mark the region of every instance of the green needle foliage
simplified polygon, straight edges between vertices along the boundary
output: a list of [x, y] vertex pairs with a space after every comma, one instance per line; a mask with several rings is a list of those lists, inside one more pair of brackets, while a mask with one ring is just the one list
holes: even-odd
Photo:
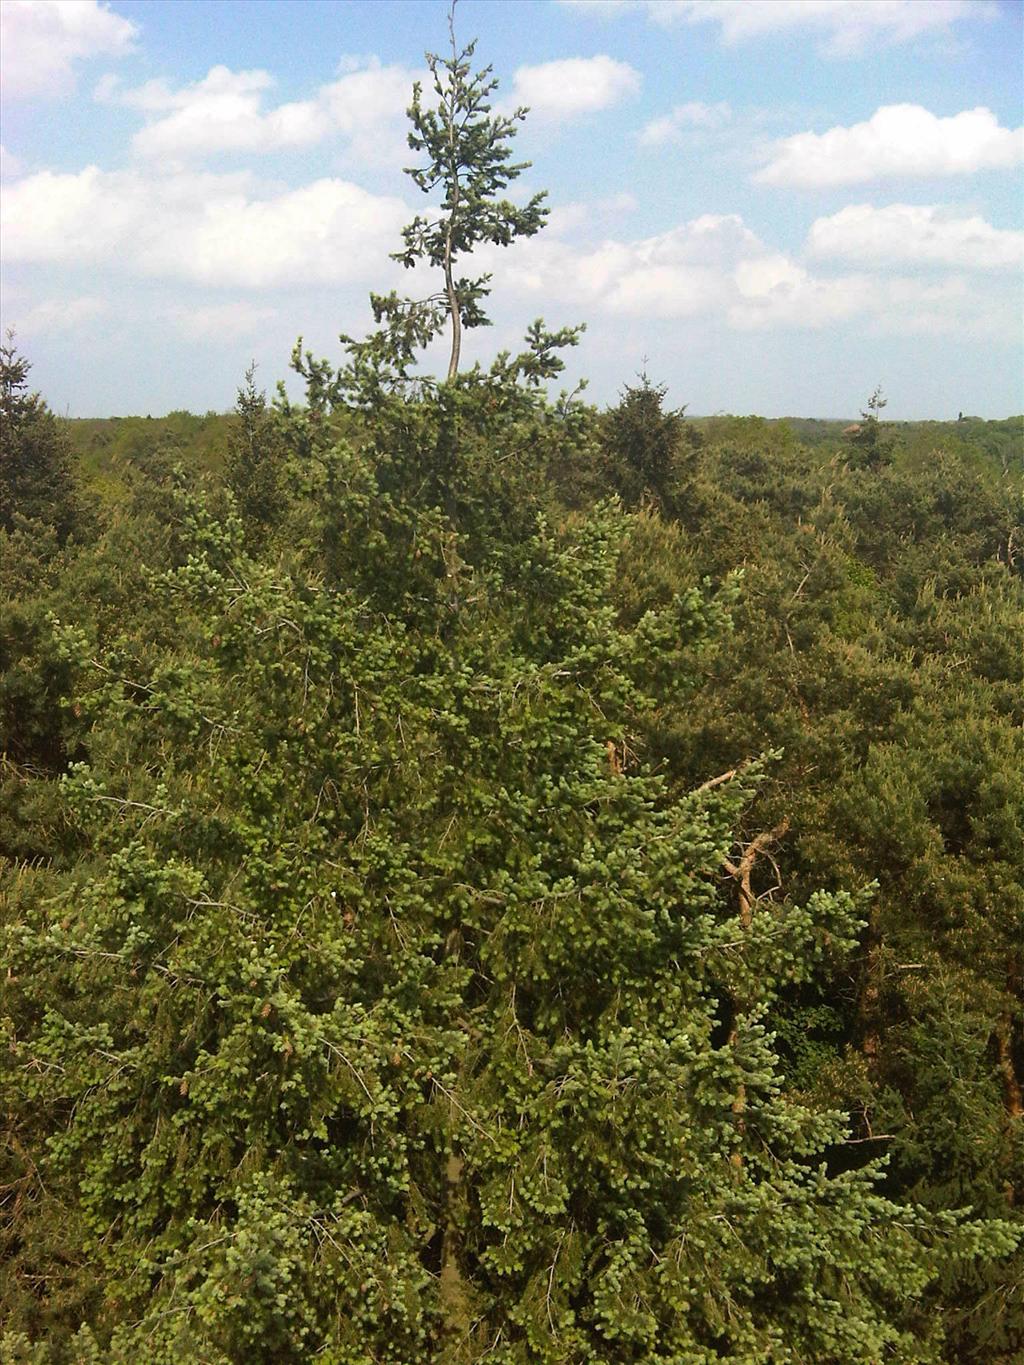
[[407, 172], [424, 195], [444, 194], [436, 215], [419, 215], [403, 230], [404, 248], [393, 257], [409, 269], [422, 261], [443, 272], [443, 291], [420, 303], [400, 302], [396, 295], [374, 300], [378, 318], [401, 315], [421, 346], [439, 332], [446, 318], [451, 328], [451, 347], [447, 378], [450, 383], [459, 371], [463, 329], [487, 325], [488, 320], [481, 306], [491, 276], [457, 278], [457, 261], [482, 243], [508, 247], [517, 237], [535, 235], [543, 225], [549, 211], [543, 207], [544, 193], [535, 194], [524, 207], [497, 197], [530, 163], [512, 163], [510, 142], [528, 109], [519, 108], [510, 116], [493, 115], [489, 98], [498, 85], [490, 67], [473, 74], [474, 42], [460, 50], [454, 35], [455, 1], [449, 12], [450, 56], [426, 55], [437, 101], [435, 108], [423, 103], [421, 84], [415, 83], [409, 117], [413, 127], [407, 138], [411, 149], [426, 156], [426, 164]]
[[[962, 1205], [1021, 1221], [1024, 1169], [1024, 1022], [1020, 946], [1024, 939], [1024, 893], [1020, 873], [1024, 807], [1024, 584], [1020, 570], [1021, 422], [989, 423], [982, 441], [952, 425], [886, 426], [886, 460], [871, 467], [839, 432], [818, 448], [797, 446], [789, 425], [754, 419], [712, 419], [691, 424], [701, 443], [678, 441], [658, 500], [673, 519], [646, 519], [643, 556], [630, 571], [637, 585], [666, 591], [745, 565], [732, 645], [713, 659], [697, 706], [691, 694], [667, 702], [648, 743], [664, 754], [680, 787], [736, 765], [757, 746], [783, 750], [746, 816], [750, 837], [788, 822], [788, 833], [757, 860], [753, 890], [766, 895], [779, 880], [794, 894], [878, 880], [858, 955], [809, 986], [785, 993], [770, 1014], [790, 1086], [849, 1113], [863, 1151], [888, 1151], [887, 1192], [938, 1209]], [[949, 1326], [948, 1360], [1014, 1361], [1024, 1345], [1024, 1259], [950, 1271], [930, 1300]], [[648, 447], [660, 451], [664, 427], [653, 420], [636, 429], [626, 400], [603, 420], [605, 452], [616, 485], [635, 479], [638, 452], [619, 433], [645, 430]]]
[[[984, 624], [963, 641], [993, 682], [993, 714], [970, 733], [983, 757], [924, 762], [925, 733], [947, 721], [936, 689], [909, 690], [913, 663], [867, 658], [875, 591], [908, 517], [939, 516], [927, 493], [908, 511], [896, 472], [842, 471], [843, 515], [825, 488], [790, 478], [791, 443], [768, 470], [761, 427], [704, 448], [646, 383], [606, 422], [543, 393], [567, 338], [533, 326], [523, 353], [436, 383], [406, 381], [445, 304], [423, 324], [385, 306], [342, 370], [295, 348], [306, 400], [268, 412], [249, 378], [223, 481], [155, 471], [83, 546], [59, 546], [55, 532], [7, 573], [25, 609], [6, 698], [46, 683], [3, 758], [2, 990], [4, 1360], [49, 1364], [204, 1361], [207, 1365], [453, 1365], [936, 1362], [988, 1343], [1008, 1361], [1013, 1325], [958, 1321], [957, 1303], [1005, 1302], [1020, 1222], [993, 1187], [1005, 1140], [974, 1080], [1014, 1072], [1015, 1021], [1005, 988], [1012, 905], [979, 968], [1005, 1045], [990, 1066], [964, 969], [915, 988], [891, 983], [895, 908], [921, 866], [930, 880], [905, 927], [916, 949], [931, 911], [980, 919], [977, 862], [993, 897], [1007, 889], [1013, 781], [987, 778], [1007, 701], [999, 632], [1014, 599], [993, 586]], [[468, 220], [448, 201], [451, 247], [523, 232], [490, 197], [506, 176], [503, 122], [480, 123], [491, 84], [453, 50], [434, 74], [452, 102], [431, 120], [414, 98], [413, 127], [435, 160], [448, 123], [477, 130], [448, 167], [478, 197]], [[937, 666], [925, 638], [963, 628], [950, 591], [903, 611], [921, 672]], [[966, 1039], [953, 1102], [968, 1136], [941, 1128], [935, 1092]], [[817, 500], [812, 529], [771, 543], [769, 505], [802, 515]], [[961, 1186], [943, 1187], [937, 1162], [972, 1148]], [[958, 923], [936, 951], [944, 968], [967, 952]], [[822, 682], [778, 643], [794, 628]], [[985, 563], [993, 517], [979, 507], [976, 558]], [[878, 851], [878, 890], [865, 889], [864, 845]], [[922, 1099], [917, 1147], [900, 1104]], [[950, 850], [964, 881], [939, 896]], [[641, 506], [589, 495], [605, 480]], [[475, 318], [477, 280], [450, 317]], [[907, 580], [893, 573], [884, 608], [894, 613]], [[856, 1105], [894, 1125], [862, 1132]], [[901, 1144], [888, 1167], [875, 1154], [898, 1130]], [[408, 247], [443, 250], [426, 224]], [[776, 846], [794, 820], [798, 859]], [[768, 880], [774, 848], [792, 875]], [[970, 800], [970, 829], [954, 807], [957, 791]], [[915, 1034], [915, 1003], [936, 1026]]]
[[29, 362], [17, 351], [11, 334], [0, 347], [0, 527], [9, 532], [15, 528], [15, 520], [36, 522], [38, 531], [54, 533], [62, 544], [81, 522], [82, 510], [77, 499], [71, 465], [71, 452], [64, 432], [40, 395], [31, 393], [28, 386]]
[[[427, 54], [437, 106], [424, 104], [421, 85], [416, 82], [408, 114], [413, 127], [407, 138], [412, 151], [425, 154], [426, 164], [406, 171], [424, 194], [444, 193], [440, 206], [429, 215], [418, 215], [403, 231], [404, 247], [392, 256], [408, 269], [423, 264], [442, 271], [442, 288], [420, 300], [371, 293], [370, 302], [378, 330], [362, 341], [343, 335], [350, 363], [337, 374], [297, 346], [292, 363], [311, 388], [330, 402], [341, 400], [377, 413], [390, 395], [429, 392], [437, 386], [430, 378], [409, 376], [418, 354], [449, 325], [452, 337], [446, 384], [459, 379], [463, 331], [490, 324], [482, 305], [492, 276], [456, 277], [458, 261], [480, 244], [504, 247], [540, 231], [548, 215], [542, 191], [521, 206], [499, 196], [531, 163], [511, 163], [511, 141], [528, 111], [521, 107], [509, 116], [493, 114], [489, 98], [498, 85], [489, 68], [472, 73], [475, 42], [460, 50], [454, 35], [455, 0], [449, 11], [450, 57]], [[466, 378], [471, 386], [491, 381], [505, 394], [520, 379], [533, 388], [559, 374], [563, 366], [555, 351], [578, 340], [582, 326], [551, 333], [538, 320], [527, 331], [526, 350], [515, 358], [503, 353], [485, 376], [477, 365]]]
[[[364, 593], [325, 585], [315, 558], [262, 562], [246, 553], [241, 525], [178, 493], [171, 563], [149, 572], [146, 608], [130, 626], [54, 628], [74, 676], [70, 726], [90, 753], [61, 783], [66, 871], [13, 871], [7, 940], [8, 1084], [15, 1108], [16, 1210], [3, 1287], [16, 1324], [69, 1360], [93, 1337], [102, 1360], [591, 1361], [935, 1359], [913, 1301], [943, 1263], [1008, 1246], [1009, 1231], [973, 1229], [881, 1198], [866, 1168], [830, 1173], [825, 1156], [843, 1141], [843, 1119], [785, 1097], [763, 1012], [780, 990], [853, 943], [862, 909], [843, 893], [744, 916], [722, 891], [718, 873], [751, 790], [747, 778], [672, 797], [664, 778], [628, 756], [637, 720], [653, 704], [642, 680], [691, 670], [725, 626], [725, 601], [693, 592], [624, 626], [614, 603], [615, 569], [631, 524], [611, 508], [558, 533], [539, 515], [509, 577], [498, 554], [466, 575], [454, 608], [447, 574], [448, 534], [428, 509], [413, 521], [432, 576], [405, 562], [410, 596], [431, 592], [444, 632], [408, 628], [421, 604], [381, 611]], [[368, 467], [342, 447], [346, 489], [329, 512], [357, 526]], [[59, 1345], [67, 1321], [89, 1325], [78, 1345]]]
[[257, 536], [274, 525], [280, 516], [282, 505], [283, 450], [273, 410], [268, 408], [265, 393], [256, 389], [254, 364], [246, 372], [244, 385], [238, 389], [234, 426], [229, 445], [227, 465], [227, 482], [235, 497], [239, 513], [250, 535]]

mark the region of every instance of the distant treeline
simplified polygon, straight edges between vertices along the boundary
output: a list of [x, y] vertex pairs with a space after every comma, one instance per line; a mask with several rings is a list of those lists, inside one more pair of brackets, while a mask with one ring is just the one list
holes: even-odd
[[[234, 417], [232, 413], [193, 414], [183, 409], [158, 417], [71, 418], [63, 423], [83, 480], [101, 493], [122, 492], [133, 468], [153, 469], [158, 462], [168, 463], [180, 458], [192, 469], [214, 472], [225, 468]], [[992, 459], [1007, 473], [1021, 469], [1024, 416], [997, 420], [965, 418], [961, 421], [930, 421], [887, 423], [897, 436], [905, 458], [926, 457], [934, 450], [949, 451], [969, 461]], [[844, 446], [843, 432], [857, 420], [798, 418], [769, 419], [723, 415], [688, 418], [688, 425], [714, 443], [729, 439], [729, 432], [748, 429], [751, 422], [764, 431], [786, 428], [799, 443], [809, 449], [827, 445], [838, 452]]]
[[1020, 422], [859, 424], [684, 417], [644, 380], [607, 411], [551, 403], [509, 378], [474, 376], [357, 412], [310, 383], [306, 404], [273, 409], [249, 382], [234, 415], [56, 422], [8, 353], [4, 372], [0, 824], [6, 1132], [1, 1286], [10, 1361], [411, 1362], [948, 1361], [1011, 1365], [1024, 1344], [1021, 1252], [1024, 916], [1024, 545]]

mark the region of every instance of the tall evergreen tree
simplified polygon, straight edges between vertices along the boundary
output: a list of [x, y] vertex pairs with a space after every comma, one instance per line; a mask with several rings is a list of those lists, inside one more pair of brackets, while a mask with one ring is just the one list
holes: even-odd
[[432, 216], [419, 215], [403, 231], [405, 247], [393, 257], [409, 268], [423, 262], [442, 272], [443, 290], [421, 302], [399, 301], [394, 294], [376, 304], [382, 316], [401, 316], [421, 344], [438, 332], [446, 321], [452, 333], [447, 377], [450, 382], [459, 372], [463, 331], [489, 323], [481, 305], [490, 276], [460, 277], [456, 274], [460, 258], [482, 243], [506, 247], [519, 237], [535, 235], [543, 225], [549, 211], [543, 207], [544, 193], [535, 194], [523, 207], [497, 196], [529, 166], [528, 162], [511, 163], [511, 140], [528, 111], [520, 107], [509, 116], [493, 114], [489, 98], [498, 85], [490, 67], [472, 73], [475, 41], [460, 49], [455, 36], [455, 0], [449, 10], [450, 55], [426, 54], [437, 105], [424, 104], [421, 84], [415, 83], [409, 114], [412, 127], [407, 139], [412, 150], [425, 156], [426, 164], [407, 170], [417, 187], [426, 195], [444, 194], [439, 210]]
[[255, 535], [273, 525], [280, 517], [282, 510], [282, 445], [273, 410], [268, 408], [265, 392], [256, 388], [254, 363], [246, 372], [244, 385], [238, 389], [235, 422], [229, 444], [227, 473], [229, 486], [234, 493], [241, 516], [250, 533]]
[[[628, 576], [628, 546], [673, 533], [612, 503], [555, 521], [527, 477], [537, 448], [582, 440], [573, 412], [547, 405], [536, 386], [554, 364], [553, 340], [537, 327], [523, 356], [422, 388], [413, 399], [400, 383], [422, 337], [396, 312], [341, 373], [298, 352], [307, 404], [280, 407], [282, 438], [298, 469], [279, 547], [258, 547], [238, 519], [179, 487], [131, 603], [50, 625], [64, 675], [69, 746], [79, 759], [50, 794], [59, 807], [60, 858], [5, 869], [3, 1008], [11, 1202], [0, 1283], [11, 1326], [6, 1352], [36, 1362], [380, 1363], [760, 1362], [942, 1361], [943, 1323], [921, 1300], [938, 1277], [1008, 1252], [1015, 1229], [886, 1197], [844, 1114], [787, 1091], [770, 1020], [782, 995], [814, 983], [854, 946], [868, 903], [842, 891], [778, 897], [762, 889], [753, 866], [768, 829], [744, 829], [761, 771], [755, 763], [666, 773], [656, 741], [727, 633], [736, 590]], [[360, 396], [364, 439], [342, 440], [328, 418], [346, 394]], [[471, 117], [480, 93], [460, 86]]]
[[664, 510], [670, 511], [680, 472], [679, 459], [688, 433], [684, 419], [685, 409], [665, 410], [664, 401], [667, 391], [665, 386], [652, 384], [644, 372], [636, 384], [625, 387], [618, 404], [605, 417], [604, 441], [610, 460], [610, 479], [628, 506], [634, 506], [645, 497], [652, 499]]
[[29, 391], [28, 378], [30, 363], [18, 353], [11, 335], [0, 347], [0, 526], [11, 531], [17, 516], [53, 528], [62, 543], [75, 528], [80, 512], [68, 442], [56, 419], [39, 394]]
[[890, 461], [892, 452], [892, 440], [879, 417], [889, 401], [884, 397], [881, 386], [877, 386], [868, 400], [866, 408], [861, 412], [861, 422], [855, 426], [850, 436], [851, 444], [856, 454], [856, 463], [869, 469], [878, 469]]
[[[460, 572], [460, 608], [450, 613], [450, 579], [417, 575], [414, 551], [398, 552], [410, 600], [382, 613], [365, 591], [327, 587], [316, 563], [263, 562], [245, 551], [240, 528], [185, 497], [179, 506], [180, 564], [154, 574], [146, 610], [102, 640], [73, 627], [62, 634], [88, 759], [63, 785], [64, 823], [80, 858], [65, 875], [21, 872], [9, 887], [6, 1068], [18, 1135], [52, 1134], [17, 1173], [20, 1197], [6, 1250], [4, 1292], [17, 1326], [75, 1360], [51, 1305], [76, 1306], [103, 1359], [246, 1361], [759, 1361], [939, 1360], [939, 1325], [915, 1312], [915, 1299], [944, 1263], [1007, 1246], [1009, 1234], [894, 1205], [873, 1190], [871, 1170], [829, 1171], [825, 1156], [844, 1150], [843, 1118], [786, 1098], [762, 1014], [779, 990], [852, 941], [861, 909], [844, 894], [755, 907], [722, 892], [721, 874], [754, 773], [674, 795], [633, 749], [655, 678], [678, 679], [723, 620], [723, 606], [693, 593], [620, 626], [612, 587], [628, 521], [609, 511], [557, 533], [538, 520], [509, 580], [499, 558]], [[448, 622], [443, 635], [411, 628], [427, 590]], [[364, 481], [353, 461], [346, 494], [357, 552]], [[428, 547], [439, 528], [429, 508], [417, 516], [414, 543]]]

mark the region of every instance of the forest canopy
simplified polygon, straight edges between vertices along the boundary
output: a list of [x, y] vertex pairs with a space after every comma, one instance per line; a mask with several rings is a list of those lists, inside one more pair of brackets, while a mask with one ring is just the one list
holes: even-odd
[[[233, 416], [58, 423], [13, 344], [3, 352], [0, 841], [4, 1110], [0, 1287], [10, 1362], [609, 1362], [1012, 1362], [1024, 1346], [1022, 1239], [1024, 627], [1022, 423], [887, 424], [878, 394], [853, 430], [729, 417], [692, 421], [644, 374], [605, 412], [547, 389], [578, 329], [531, 325], [521, 353], [460, 369], [459, 329], [484, 324], [487, 278], [456, 276], [457, 253], [540, 231], [545, 208], [498, 198], [523, 167], [509, 158], [516, 121], [490, 111], [493, 80], [452, 37], [451, 56], [432, 59], [434, 104], [412, 97], [414, 176], [442, 207], [407, 227], [398, 259], [426, 259], [442, 282], [427, 301], [374, 296], [376, 332], [347, 346], [341, 366], [295, 347], [304, 400], [267, 399], [250, 370]], [[419, 363], [424, 345], [449, 330], [448, 377], [434, 380]]]

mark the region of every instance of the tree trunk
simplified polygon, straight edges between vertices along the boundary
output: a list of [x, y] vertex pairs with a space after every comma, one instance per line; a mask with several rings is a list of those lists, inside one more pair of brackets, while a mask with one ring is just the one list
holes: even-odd
[[463, 1208], [465, 1197], [463, 1186], [463, 1159], [453, 1154], [448, 1157], [445, 1171], [446, 1189], [445, 1225], [443, 1230], [439, 1290], [443, 1334], [449, 1348], [468, 1337], [471, 1325], [471, 1318], [469, 1294], [460, 1267]]
[[1020, 1120], [1024, 1113], [1024, 1091], [1014, 1062], [1012, 1042], [1012, 1020], [1008, 1011], [1000, 1019], [995, 1032], [999, 1068], [1003, 1082], [1005, 1103], [1008, 1117], [1012, 1120]]
[[457, 376], [460, 360], [462, 327], [457, 295], [453, 282], [449, 246], [449, 252], [445, 268], [445, 283], [452, 329], [452, 337], [450, 358], [447, 377], [449, 383]]

